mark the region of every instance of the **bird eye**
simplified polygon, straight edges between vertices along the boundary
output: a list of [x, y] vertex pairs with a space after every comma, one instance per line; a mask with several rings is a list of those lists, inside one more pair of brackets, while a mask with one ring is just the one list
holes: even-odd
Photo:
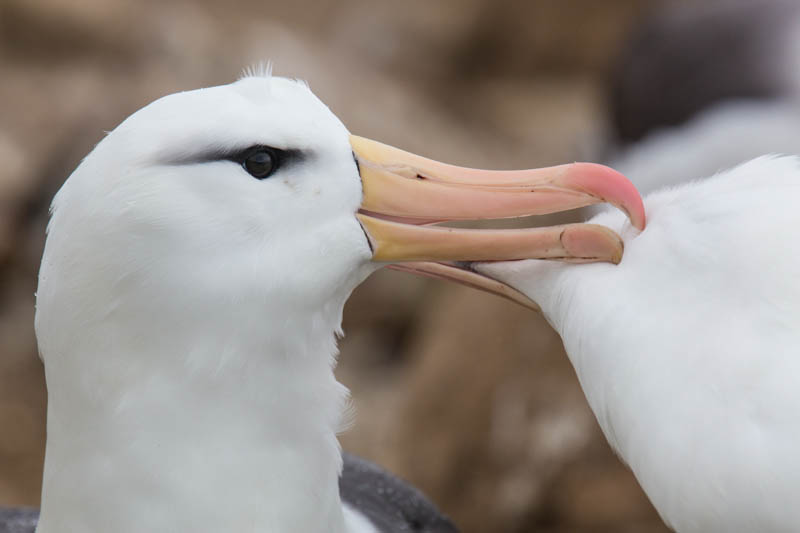
[[247, 155], [243, 160], [242, 165], [249, 174], [258, 179], [264, 179], [270, 176], [277, 168], [277, 159], [276, 155], [273, 151], [266, 148], [258, 148]]

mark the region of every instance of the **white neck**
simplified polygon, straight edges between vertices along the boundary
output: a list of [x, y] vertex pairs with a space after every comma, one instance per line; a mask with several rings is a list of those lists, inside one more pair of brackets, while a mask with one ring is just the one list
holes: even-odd
[[232, 331], [227, 339], [220, 339], [218, 326], [211, 337], [202, 326], [191, 335], [155, 331], [149, 339], [118, 321], [107, 316], [88, 327], [85, 336], [62, 343], [64, 353], [49, 354], [46, 367], [49, 394], [48, 433], [39, 533], [71, 531], [131, 533], [161, 531], [344, 532], [338, 485], [341, 456], [336, 434], [347, 391], [333, 376], [334, 329], [338, 324], [340, 313], [322, 311], [305, 324], [290, 320], [284, 321], [310, 336], [287, 346], [287, 337], [266, 324], [254, 343], [252, 331]]

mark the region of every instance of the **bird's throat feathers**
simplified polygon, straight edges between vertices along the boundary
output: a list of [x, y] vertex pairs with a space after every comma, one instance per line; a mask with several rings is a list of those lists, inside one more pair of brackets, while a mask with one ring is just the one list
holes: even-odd
[[104, 288], [101, 268], [91, 287], [99, 291], [90, 296], [72, 288], [83, 286], [64, 269], [50, 271], [44, 263], [38, 297], [37, 327], [49, 392], [48, 432], [40, 533], [46, 533], [65, 523], [86, 524], [86, 530], [125, 532], [128, 524], [142, 525], [141, 508], [145, 501], [153, 528], [181, 532], [207, 530], [252, 529], [253, 524], [273, 524], [263, 531], [335, 531], [342, 520], [337, 481], [342, 458], [336, 437], [348, 399], [347, 389], [335, 380], [336, 337], [349, 286], [317, 308], [281, 301], [280, 290], [265, 302], [259, 293], [242, 292], [212, 301], [216, 292], [205, 288], [161, 294], [157, 281], [150, 278], [150, 289], [135, 273]]
[[[146, 504], [154, 529], [175, 531], [226, 530], [236, 525], [245, 530], [255, 524], [276, 524], [279, 531], [334, 531], [342, 520], [337, 481], [342, 459], [336, 437], [347, 402], [347, 391], [333, 376], [335, 340], [332, 326], [321, 339], [316, 330], [329, 321], [315, 316], [310, 324], [287, 322], [285, 328], [305, 328], [321, 340], [315, 345], [312, 334], [291, 336], [301, 340], [294, 345], [261, 336], [261, 346], [249, 332], [231, 330], [228, 338], [207, 335], [208, 328], [198, 328], [192, 336], [137, 332], [142, 338], [125, 340], [113, 320], [69, 346], [82, 349], [75, 353], [49, 353], [46, 367], [49, 395], [47, 456], [44, 478], [41, 533], [61, 523], [83, 523], [90, 530], [127, 531], [128, 524], [142, 525], [142, 516], [132, 517]], [[305, 498], [288, 497], [305, 493]]]

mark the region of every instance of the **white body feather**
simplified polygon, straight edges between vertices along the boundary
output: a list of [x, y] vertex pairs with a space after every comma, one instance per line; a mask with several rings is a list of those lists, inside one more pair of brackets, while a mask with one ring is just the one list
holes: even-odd
[[680, 533], [741, 532], [791, 532], [800, 530], [800, 332], [800, 207], [800, 161], [793, 157], [761, 157], [715, 177], [655, 193], [645, 199], [649, 225], [640, 235], [619, 212], [604, 213], [593, 220], [619, 231], [626, 243], [621, 264], [572, 265], [539, 261], [484, 265], [480, 269], [518, 288], [540, 304], [547, 318], [561, 336], [588, 400], [610, 444], [628, 464], [665, 521]]

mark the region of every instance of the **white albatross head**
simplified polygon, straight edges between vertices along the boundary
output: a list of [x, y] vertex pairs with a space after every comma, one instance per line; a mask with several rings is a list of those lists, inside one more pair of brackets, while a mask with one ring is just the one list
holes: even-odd
[[531, 171], [489, 172], [448, 166], [352, 135], [303, 83], [275, 77], [249, 77], [229, 85], [169, 95], [134, 113], [99, 143], [68, 179], [53, 202], [37, 297], [36, 329], [49, 390], [48, 435], [40, 533], [67, 523], [83, 524], [88, 531], [199, 530], [252, 530], [253, 524], [274, 524], [278, 531], [335, 531], [344, 529], [336, 481], [341, 462], [336, 436], [347, 393], [332, 374], [343, 304], [354, 287], [384, 263], [436, 277], [447, 277], [527, 303], [525, 297], [499, 282], [458, 266], [460, 261], [541, 257], [581, 261], [618, 261], [622, 251], [620, 237], [604, 227], [588, 225], [509, 231], [458, 230], [425, 226], [432, 221], [539, 214], [607, 201], [623, 209], [640, 228], [645, 223], [641, 200], [626, 178], [600, 165], [576, 164]]

